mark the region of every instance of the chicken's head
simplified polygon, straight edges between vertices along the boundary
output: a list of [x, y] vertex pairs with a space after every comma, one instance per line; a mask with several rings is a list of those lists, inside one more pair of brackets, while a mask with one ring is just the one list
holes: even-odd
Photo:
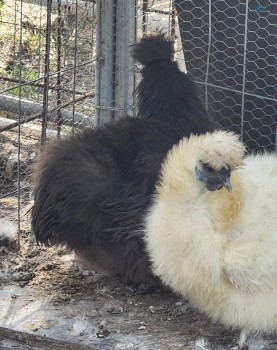
[[243, 158], [245, 151], [245, 145], [239, 140], [239, 136], [231, 132], [221, 131], [217, 131], [213, 133], [208, 133], [200, 137], [201, 141], [199, 147], [199, 157], [195, 169], [195, 174], [197, 179], [203, 182], [208, 190], [213, 191], [218, 190], [224, 187], [231, 193], [232, 188], [230, 179], [232, 170], [243, 164]]
[[212, 168], [207, 164], [200, 162], [199, 161], [199, 165], [195, 167], [195, 174], [198, 180], [199, 180], [205, 183], [206, 188], [211, 191], [219, 190], [220, 189], [224, 187], [230, 192], [231, 192], [232, 188], [230, 179], [231, 173], [231, 168], [228, 164], [226, 167], [222, 167], [220, 170], [216, 170]]

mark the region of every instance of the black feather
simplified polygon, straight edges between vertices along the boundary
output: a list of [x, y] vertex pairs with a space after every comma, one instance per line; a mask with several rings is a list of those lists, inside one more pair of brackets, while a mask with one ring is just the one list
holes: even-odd
[[[173, 61], [173, 42], [167, 39], [162, 35], [146, 37], [138, 44], [133, 48], [134, 57], [141, 62], [148, 62], [142, 70], [142, 79], [137, 88], [138, 99], [138, 116], [145, 119], [156, 119], [166, 121], [180, 130], [181, 134], [184, 128], [189, 129], [191, 133], [196, 133], [204, 131], [211, 131], [219, 127], [212, 117], [209, 115], [200, 99], [195, 85], [191, 80], [188, 75], [180, 70], [177, 63]], [[163, 54], [160, 54], [161, 50]]]
[[[177, 64], [171, 61], [152, 64], [153, 56], [156, 61], [159, 56], [150, 55], [148, 60], [149, 42], [145, 39], [134, 49], [141, 61], [148, 63], [143, 72], [143, 77], [138, 90], [139, 98], [139, 118], [124, 118], [94, 130], [88, 129], [72, 137], [53, 142], [44, 148], [39, 157], [35, 170], [34, 205], [32, 209], [32, 228], [38, 242], [46, 244], [64, 244], [91, 262], [94, 267], [109, 273], [122, 275], [126, 280], [134, 282], [145, 282], [156, 281], [150, 270], [150, 265], [142, 238], [143, 219], [150, 204], [163, 160], [168, 150], [184, 136], [189, 136], [191, 132], [201, 133], [215, 129], [217, 125], [205, 110], [195, 92], [192, 82], [179, 70]], [[150, 37], [162, 59], [169, 56], [168, 41], [161, 36], [156, 38]], [[148, 70], [150, 75], [144, 73]], [[171, 92], [175, 90], [176, 96]]]
[[170, 38], [166, 38], [164, 34], [156, 36], [152, 35], [142, 38], [141, 41], [133, 46], [133, 55], [137, 61], [145, 66], [149, 65], [151, 63], [156, 63], [156, 61], [164, 61], [162, 60], [173, 61], [174, 49], [173, 43]]

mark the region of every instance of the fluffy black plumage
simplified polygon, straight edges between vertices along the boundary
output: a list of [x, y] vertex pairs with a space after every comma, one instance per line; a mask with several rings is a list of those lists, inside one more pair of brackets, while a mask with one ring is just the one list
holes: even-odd
[[207, 112], [197, 93], [195, 85], [186, 74], [179, 70], [177, 62], [173, 62], [173, 42], [161, 35], [157, 36], [149, 36], [143, 39], [135, 46], [133, 51], [136, 59], [141, 63], [145, 65], [141, 72], [143, 78], [137, 89], [138, 99], [138, 116], [148, 119], [155, 119], [168, 122], [176, 129], [180, 126], [182, 135], [184, 129], [191, 133], [195, 133], [212, 130], [218, 126]]
[[38, 242], [46, 244], [64, 244], [92, 263], [94, 267], [103, 271], [121, 276], [126, 280], [133, 282], [151, 282], [155, 280], [151, 272], [142, 237], [143, 218], [148, 207], [159, 175], [161, 164], [168, 150], [184, 136], [189, 136], [191, 132], [198, 133], [214, 130], [218, 126], [205, 110], [195, 91], [193, 84], [172, 60], [173, 44], [162, 36], [145, 38], [134, 47], [134, 55], [141, 62], [146, 64], [142, 72], [143, 77], [138, 89], [139, 117], [133, 118], [127, 117], [96, 129], [88, 129], [68, 139], [58, 140], [46, 146], [39, 156], [34, 173], [34, 205], [32, 209], [32, 228]]

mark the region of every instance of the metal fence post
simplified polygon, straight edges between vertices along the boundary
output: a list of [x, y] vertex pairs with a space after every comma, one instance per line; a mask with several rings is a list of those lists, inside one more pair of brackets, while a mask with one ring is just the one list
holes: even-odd
[[135, 83], [134, 64], [134, 60], [131, 54], [131, 45], [135, 44], [136, 36], [136, 0], [121, 0], [117, 1], [116, 16], [116, 48], [115, 71], [115, 99], [116, 117], [127, 115], [133, 115], [134, 109], [134, 89]]
[[95, 98], [96, 106], [96, 115], [97, 125], [103, 124], [112, 120], [114, 115], [113, 106], [114, 108], [114, 72], [115, 50], [115, 10], [116, 0], [104, 0], [106, 1], [98, 0], [96, 9], [97, 15], [96, 14], [97, 25], [97, 38], [96, 49], [98, 58], [96, 68], [96, 94]]
[[130, 54], [131, 45], [135, 42], [136, 36], [136, 0], [106, 0], [97, 2], [97, 55], [98, 59], [96, 81], [96, 104], [97, 124], [100, 125], [110, 121], [116, 117], [128, 114], [133, 114], [134, 102], [134, 98], [133, 94], [135, 85], [134, 61]]

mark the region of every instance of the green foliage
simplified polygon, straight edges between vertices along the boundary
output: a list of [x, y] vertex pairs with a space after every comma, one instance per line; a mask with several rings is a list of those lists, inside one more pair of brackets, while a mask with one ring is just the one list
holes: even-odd
[[3, 0], [0, 0], [0, 26], [2, 23], [2, 9], [3, 11], [4, 1]]
[[[24, 81], [28, 81], [36, 79], [36, 73], [31, 67], [27, 68], [22, 64], [18, 63], [14, 65], [14, 71], [13, 69], [14, 76], [15, 78], [20, 79]], [[23, 96], [27, 96], [32, 95], [36, 93], [36, 89], [34, 86], [30, 85], [23, 85], [25, 86], [17, 87], [12, 90], [14, 95], [19, 95], [20, 93], [20, 88], [21, 90], [21, 95]]]

